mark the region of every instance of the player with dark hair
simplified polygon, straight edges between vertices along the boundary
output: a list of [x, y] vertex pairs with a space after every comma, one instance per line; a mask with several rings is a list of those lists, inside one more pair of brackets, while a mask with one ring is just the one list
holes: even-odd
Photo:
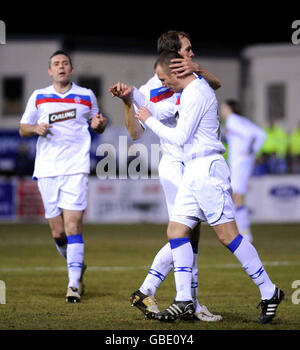
[[74, 71], [70, 55], [60, 50], [52, 54], [49, 61], [48, 75], [53, 79], [53, 84], [45, 88], [34, 91], [29, 100], [21, 120], [19, 132], [22, 137], [29, 137], [38, 134], [34, 172], [33, 177], [37, 179], [45, 210], [45, 217], [48, 221], [56, 246], [60, 254], [67, 260], [69, 280], [66, 297], [67, 302], [79, 302], [83, 291], [83, 273], [86, 267], [84, 263], [84, 244], [82, 232], [82, 225], [83, 215], [87, 205], [86, 199], [88, 182], [88, 175], [90, 171], [90, 151], [91, 139], [88, 129], [89, 123], [95, 132], [102, 133], [106, 126], [106, 119], [99, 113], [96, 97], [91, 90], [78, 86], [70, 80]]
[[52, 62], [52, 58], [59, 55], [63, 55], [64, 56], [68, 59], [70, 67], [73, 69], [74, 68], [73, 66], [72, 59], [70, 55], [64, 50], [60, 49], [56, 51], [50, 56], [49, 61], [49, 67], [47, 68], [51, 69]]
[[[145, 127], [134, 116], [139, 107], [145, 105], [149, 106], [157, 118], [162, 118], [162, 123], [171, 127], [175, 127], [178, 120], [174, 117], [180, 103], [180, 96], [170, 89], [163, 86], [156, 74], [146, 82], [140, 89], [128, 94], [123, 88], [121, 83], [115, 84], [110, 90], [114, 95], [123, 99], [125, 112], [125, 124], [132, 139], [138, 139], [142, 137]], [[210, 85], [217, 89], [220, 85], [219, 80], [209, 71], [192, 61], [194, 55], [189, 37], [186, 33], [178, 31], [169, 31], [159, 36], [157, 48], [158, 52], [173, 52], [174, 56], [170, 68], [177, 76], [183, 76], [192, 72], [197, 73], [201, 78], [205, 77]], [[140, 288], [131, 295], [131, 299], [132, 305], [136, 306], [148, 317], [153, 317], [155, 313], [159, 311], [157, 303], [154, 297], [157, 289], [173, 268], [173, 264], [170, 244], [166, 243], [159, 251], [156, 255], [145, 279]], [[181, 149], [175, 146], [161, 140], [162, 157], [159, 166], [159, 174], [160, 180], [165, 196], [169, 217], [171, 214], [179, 184], [181, 183], [184, 166]], [[194, 229], [191, 235], [194, 257], [192, 272], [192, 278], [191, 289], [196, 307], [195, 312], [196, 319], [209, 322], [222, 320], [222, 316], [212, 314], [205, 305], [200, 305], [197, 299], [198, 291], [198, 247], [200, 223]]]
[[[156, 62], [156, 73], [163, 85], [181, 94], [181, 102], [178, 111], [179, 116], [177, 125], [173, 128], [168, 127], [152, 116], [152, 112], [145, 107], [141, 107], [135, 117], [148, 126], [162, 139], [183, 149], [184, 170], [181, 183], [177, 192], [167, 231], [167, 235], [171, 248], [176, 289], [176, 296], [173, 302], [169, 307], [155, 315], [156, 319], [163, 321], [172, 321], [177, 318], [188, 319], [194, 316], [195, 308], [190, 286], [192, 279], [193, 251], [190, 239], [191, 231], [203, 217], [213, 228], [220, 242], [230, 250], [259, 289], [261, 296], [260, 306], [262, 310], [259, 319], [259, 323], [269, 323], [274, 318], [278, 306], [284, 297], [284, 292], [277, 287], [270, 279], [254, 246], [239, 233], [234, 218], [235, 210], [231, 195], [230, 172], [223, 156], [225, 150], [220, 140], [220, 130], [217, 99], [213, 91], [204, 80], [190, 74], [180, 77], [171, 72], [166, 62], [171, 60], [175, 55], [162, 53]], [[132, 87], [126, 87], [130, 91], [135, 89]]]

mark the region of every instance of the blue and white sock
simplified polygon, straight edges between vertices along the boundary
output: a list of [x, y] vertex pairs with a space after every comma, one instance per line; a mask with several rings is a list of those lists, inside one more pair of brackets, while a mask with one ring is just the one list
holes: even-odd
[[180, 301], [187, 301], [192, 300], [191, 287], [192, 277], [193, 255], [192, 245], [191, 247], [190, 239], [186, 237], [182, 237], [169, 240], [171, 248], [173, 259], [174, 269], [174, 273], [176, 289], [176, 295], [175, 300]]
[[69, 280], [68, 287], [73, 287], [78, 288], [80, 284], [78, 284], [81, 274], [83, 264], [84, 254], [84, 244], [83, 239], [81, 234], [76, 234], [78, 235], [73, 235], [67, 236], [68, 243], [67, 248], [67, 254], [68, 274]]
[[54, 238], [54, 241], [57, 249], [60, 255], [65, 259], [67, 259], [67, 246], [68, 240], [67, 242], [67, 237], [62, 237], [64, 238]]
[[253, 281], [258, 287], [260, 291], [262, 299], [268, 299], [272, 298], [275, 290], [275, 286], [270, 279], [262, 263], [254, 246], [246, 239], [244, 239], [242, 235], [238, 235], [227, 247], [236, 257], [240, 262], [245, 270]]
[[154, 297], [156, 290], [172, 269], [173, 267], [173, 258], [170, 245], [171, 244], [167, 243], [159, 251], [156, 255], [151, 266], [147, 275], [143, 283], [139, 289], [144, 294]]

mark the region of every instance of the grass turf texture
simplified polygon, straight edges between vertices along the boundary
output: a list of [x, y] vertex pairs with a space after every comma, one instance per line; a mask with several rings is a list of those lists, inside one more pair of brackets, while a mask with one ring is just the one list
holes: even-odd
[[[86, 292], [79, 304], [69, 304], [65, 302], [67, 279], [66, 263], [57, 252], [47, 224], [0, 224], [0, 279], [6, 283], [6, 304], [0, 305], [0, 330], [300, 330], [300, 304], [293, 304], [291, 297], [295, 290], [291, 287], [293, 280], [300, 280], [299, 263], [300, 238], [299, 225], [253, 225], [254, 242], [267, 271], [273, 281], [284, 290], [288, 299], [280, 304], [275, 318], [271, 324], [261, 325], [257, 323], [260, 312], [256, 307], [260, 300], [259, 291], [231, 253], [220, 244], [211, 228], [203, 224], [199, 248], [199, 301], [208, 307], [210, 311], [223, 315], [223, 321], [217, 323], [177, 321], [173, 324], [160, 323], [154, 320], [145, 320], [142, 313], [134, 307], [130, 307], [129, 295], [140, 286], [157, 251], [166, 242], [165, 225], [142, 224], [138, 225], [84, 225], [85, 257], [88, 269], [85, 275]], [[175, 295], [174, 277], [172, 272], [162, 284], [155, 295], [161, 310], [171, 303]]]

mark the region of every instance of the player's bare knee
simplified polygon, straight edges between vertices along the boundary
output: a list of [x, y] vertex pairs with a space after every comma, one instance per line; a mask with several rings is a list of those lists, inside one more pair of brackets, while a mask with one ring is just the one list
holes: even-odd
[[49, 225], [51, 232], [52, 235], [54, 239], [64, 238], [65, 236], [64, 225], [63, 220], [61, 216], [59, 216], [48, 220]]
[[216, 233], [219, 240], [224, 246], [228, 246], [237, 235], [237, 233], [232, 231], [233, 232], [229, 232], [225, 230], [217, 231], [215, 230]]
[[76, 235], [82, 233], [82, 227], [81, 222], [79, 222], [76, 220], [72, 221], [69, 221], [65, 223], [65, 231], [68, 236], [71, 235]]
[[53, 238], [56, 239], [60, 239], [66, 237], [65, 230], [64, 232], [64, 227], [59, 225], [58, 226], [52, 225], [50, 225], [51, 233]]
[[225, 246], [226, 246], [231, 242], [227, 240], [229, 239], [228, 238], [227, 235], [223, 232], [221, 233], [217, 233], [217, 236], [220, 242]]
[[63, 214], [64, 216], [64, 223], [65, 231], [68, 236], [73, 235], [81, 234], [82, 232], [82, 226], [83, 212], [79, 211], [64, 210]]
[[167, 232], [168, 239], [171, 239], [184, 237], [188, 237], [190, 233], [191, 229], [187, 226], [183, 224], [176, 222], [174, 222], [170, 221], [168, 225]]

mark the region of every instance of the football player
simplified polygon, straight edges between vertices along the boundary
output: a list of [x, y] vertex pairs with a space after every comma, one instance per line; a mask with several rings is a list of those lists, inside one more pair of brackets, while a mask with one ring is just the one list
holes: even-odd
[[[122, 98], [124, 102], [125, 114], [125, 123], [132, 139], [136, 140], [142, 137], [145, 126], [138, 121], [134, 116], [138, 108], [145, 105], [149, 106], [163, 124], [171, 127], [175, 127], [177, 123], [176, 112], [180, 103], [180, 95], [175, 93], [171, 89], [164, 87], [156, 74], [139, 89], [142, 94], [135, 94], [132, 96], [128, 94], [121, 83], [115, 84], [110, 90], [113, 94]], [[220, 88], [221, 84], [214, 74], [193, 61], [194, 54], [189, 36], [187, 33], [179, 31], [169, 31], [162, 34], [158, 39], [157, 48], [158, 53], [172, 51], [179, 52], [182, 56], [175, 58], [171, 64], [171, 69], [178, 77], [195, 72], [203, 79], [205, 78], [214, 89]], [[155, 297], [156, 290], [169, 273], [173, 268], [171, 249], [170, 244], [166, 243], [159, 251], [156, 255], [145, 279], [140, 288], [131, 295], [131, 300], [132, 304], [140, 309], [149, 318], [153, 317], [155, 313], [159, 311]], [[160, 142], [163, 155], [159, 164], [159, 177], [165, 196], [169, 217], [171, 214], [179, 184], [181, 183], [184, 166], [181, 148], [171, 144], [161, 139]], [[220, 321], [223, 317], [211, 313], [205, 305], [200, 305], [197, 299], [198, 291], [198, 248], [200, 225], [200, 221], [191, 233], [191, 239], [194, 257], [192, 271], [192, 278], [191, 289], [195, 306], [195, 319], [209, 322]]]
[[248, 187], [249, 180], [254, 168], [256, 155], [262, 146], [264, 142], [266, 135], [264, 130], [246, 118], [241, 115], [240, 108], [236, 100], [229, 99], [221, 104], [220, 115], [225, 121], [226, 136], [228, 147], [228, 157], [231, 174], [231, 184], [233, 192], [233, 198], [236, 208], [236, 222], [240, 232], [244, 237], [252, 242], [253, 237], [251, 232], [249, 214], [245, 202], [246, 195]]
[[[235, 210], [231, 195], [230, 172], [223, 156], [225, 149], [220, 140], [220, 130], [217, 99], [213, 91], [206, 82], [193, 74], [178, 77], [170, 71], [170, 60], [179, 56], [177, 53], [161, 53], [155, 64], [156, 73], [164, 86], [181, 93], [181, 103], [178, 111], [179, 117], [175, 128], [168, 127], [152, 116], [152, 112], [145, 107], [141, 107], [135, 116], [153, 130], [158, 136], [166, 141], [183, 149], [184, 169], [182, 180], [177, 193], [167, 231], [173, 259], [176, 290], [176, 296], [172, 304], [166, 309], [156, 314], [156, 319], [163, 321], [172, 321], [177, 318], [186, 319], [193, 317], [195, 309], [190, 287], [192, 279], [193, 251], [190, 239], [190, 232], [204, 216], [209, 225], [212, 226], [220, 242], [233, 253], [249, 276], [259, 289], [261, 296], [261, 313], [258, 321], [263, 324], [271, 322], [275, 315], [278, 306], [284, 297], [284, 292], [271, 281], [254, 246], [238, 232], [234, 216]], [[127, 87], [127, 90], [137, 90], [132, 87]]]
[[106, 120], [99, 112], [96, 98], [92, 90], [78, 86], [71, 80], [74, 70], [70, 56], [65, 52], [59, 49], [50, 58], [48, 72], [53, 81], [52, 85], [34, 91], [28, 101], [25, 112], [21, 118], [19, 132], [22, 137], [28, 137], [38, 135], [36, 150], [35, 164], [33, 176], [37, 181], [45, 209], [45, 217], [48, 221], [56, 246], [59, 252], [67, 261], [69, 279], [66, 297], [66, 302], [79, 302], [83, 293], [83, 274], [86, 268], [84, 261], [84, 244], [82, 232], [82, 225], [83, 215], [87, 205], [87, 198], [88, 176], [90, 169], [90, 159], [89, 155], [91, 141], [88, 129], [89, 123], [94, 131], [101, 133], [105, 130]]

